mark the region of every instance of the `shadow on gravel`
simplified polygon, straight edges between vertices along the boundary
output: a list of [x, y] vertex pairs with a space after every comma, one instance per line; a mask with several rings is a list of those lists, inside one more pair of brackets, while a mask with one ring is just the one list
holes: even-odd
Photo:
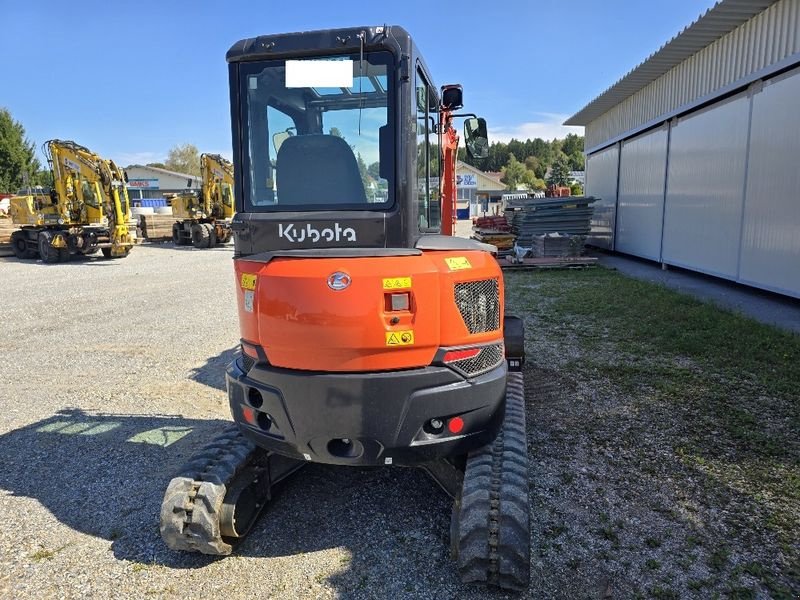
[[239, 347], [235, 346], [222, 352], [219, 355], [208, 358], [203, 366], [193, 369], [190, 375], [190, 379], [207, 386], [224, 391], [226, 390], [225, 377], [225, 372], [228, 365], [240, 355]]
[[[34, 498], [64, 524], [73, 529], [111, 542], [111, 550], [117, 559], [177, 569], [199, 569], [218, 561], [236, 561], [238, 557], [289, 557], [290, 562], [266, 563], [262, 568], [307, 569], [329, 571], [324, 577], [343, 597], [380, 597], [393, 595], [429, 597], [433, 585], [447, 597], [485, 597], [488, 590], [464, 587], [459, 581], [448, 551], [451, 501], [423, 472], [413, 469], [367, 469], [310, 465], [276, 488], [275, 495], [250, 534], [231, 557], [223, 558], [169, 551], [159, 534], [159, 509], [167, 482], [195, 450], [227, 423], [220, 420], [197, 420], [178, 417], [93, 413], [72, 409], [0, 436], [0, 487], [13, 495]], [[337, 548], [336, 554], [312, 559], [308, 553]]]
[[233, 242], [225, 245], [219, 245], [212, 248], [195, 248], [191, 245], [183, 246], [176, 246], [170, 241], [161, 242], [155, 241], [153, 242], [145, 242], [142, 244], [149, 248], [182, 252], [215, 252], [232, 253], [234, 249]]

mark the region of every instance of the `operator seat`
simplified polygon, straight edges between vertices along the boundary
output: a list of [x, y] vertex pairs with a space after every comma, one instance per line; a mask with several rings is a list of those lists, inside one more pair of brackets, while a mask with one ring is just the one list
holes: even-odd
[[343, 138], [334, 135], [316, 134], [289, 136], [281, 145], [276, 158], [276, 177], [278, 201], [280, 205], [335, 204], [333, 205], [367, 203], [366, 195], [356, 159], [352, 149]]

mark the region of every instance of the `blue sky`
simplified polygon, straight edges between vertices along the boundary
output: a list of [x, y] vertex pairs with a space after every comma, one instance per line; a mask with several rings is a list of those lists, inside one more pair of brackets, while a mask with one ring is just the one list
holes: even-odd
[[72, 139], [124, 164], [162, 160], [171, 146], [191, 141], [202, 151], [231, 155], [227, 70], [224, 54], [236, 39], [262, 34], [356, 25], [392, 23], [404, 26], [416, 39], [438, 84], [458, 82], [464, 84], [466, 108], [487, 117], [492, 139], [562, 136], [572, 130], [559, 125], [715, 3], [711, 0], [560, 0], [441, 3], [409, 1], [398, 2], [336, 0], [191, 2], [149, 1], [96, 2], [92, 0], [68, 2], [0, 0], [3, 31], [0, 35], [0, 106], [6, 106], [38, 145], [50, 138]]

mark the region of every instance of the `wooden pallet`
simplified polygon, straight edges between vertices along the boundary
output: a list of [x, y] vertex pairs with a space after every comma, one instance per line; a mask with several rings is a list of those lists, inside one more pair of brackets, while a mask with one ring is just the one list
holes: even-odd
[[176, 220], [174, 216], [170, 215], [140, 215], [139, 225], [143, 238], [149, 241], [157, 241], [172, 240], [172, 227]]
[[522, 263], [513, 263], [511, 257], [509, 256], [498, 260], [502, 269], [507, 270], [557, 269], [576, 268], [585, 268], [597, 265], [598, 259], [594, 257], [557, 257], [535, 258], [527, 258], [523, 259]]
[[20, 228], [13, 223], [11, 218], [5, 217], [0, 217], [0, 256], [11, 255], [13, 254], [13, 249], [10, 242], [12, 232]]

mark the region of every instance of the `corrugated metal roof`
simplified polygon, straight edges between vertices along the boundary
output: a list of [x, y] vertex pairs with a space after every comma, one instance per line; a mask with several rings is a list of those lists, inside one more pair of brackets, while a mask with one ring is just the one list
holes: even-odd
[[712, 43], [735, 29], [776, 2], [778, 0], [721, 0], [645, 60], [565, 122], [565, 125], [586, 125], [666, 73], [671, 69]]

